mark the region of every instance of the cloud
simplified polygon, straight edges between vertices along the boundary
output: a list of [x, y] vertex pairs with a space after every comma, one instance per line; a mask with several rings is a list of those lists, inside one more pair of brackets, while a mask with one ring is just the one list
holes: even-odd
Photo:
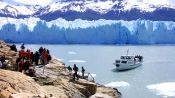
[[169, 2], [175, 6], [175, 1], [173, 0], [168, 0]]
[[51, 3], [53, 1], [51, 0], [12, 0], [18, 3], [20, 3], [30, 5], [36, 5], [37, 4], [38, 5], [45, 6]]

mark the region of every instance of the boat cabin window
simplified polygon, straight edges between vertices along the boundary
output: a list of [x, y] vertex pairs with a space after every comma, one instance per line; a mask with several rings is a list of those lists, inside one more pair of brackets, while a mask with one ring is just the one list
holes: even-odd
[[133, 59], [135, 57], [131, 56], [121, 56], [121, 59]]
[[127, 63], [127, 61], [123, 61], [120, 63]]
[[120, 63], [120, 60], [116, 60], [116, 63]]
[[121, 56], [121, 59], [124, 59], [124, 56]]

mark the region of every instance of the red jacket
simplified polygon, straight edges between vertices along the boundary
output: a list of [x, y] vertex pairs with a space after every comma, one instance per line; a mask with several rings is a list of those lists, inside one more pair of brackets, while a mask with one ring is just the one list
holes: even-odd
[[19, 57], [25, 57], [26, 55], [25, 51], [24, 50], [20, 50], [22, 51], [19, 51]]

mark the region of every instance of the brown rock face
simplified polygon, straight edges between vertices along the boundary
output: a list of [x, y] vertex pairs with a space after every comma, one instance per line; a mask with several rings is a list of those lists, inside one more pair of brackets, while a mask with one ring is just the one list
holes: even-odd
[[33, 79], [21, 73], [17, 72], [16, 72], [5, 70], [0, 69], [0, 98], [25, 98], [37, 96], [41, 96], [39, 98], [43, 97], [45, 96], [45, 92], [38, 84], [37, 85]]
[[[53, 59], [44, 67], [35, 66], [36, 73], [35, 82], [32, 78], [25, 75], [23, 73], [5, 70], [0, 69], [0, 98], [90, 98], [120, 98], [120, 94], [121, 95], [118, 91], [111, 88], [106, 87], [102, 86], [99, 86], [95, 83], [88, 81], [84, 79], [74, 80], [72, 79], [73, 73], [68, 71], [64, 63], [56, 59]], [[5, 56], [6, 60], [8, 60], [8, 68], [5, 68], [11, 70], [15, 69], [15, 65], [17, 57], [18, 57], [18, 53], [10, 50], [10, 47], [2, 41], [0, 41], [0, 56], [6, 55]], [[45, 96], [49, 94], [49, 97]], [[35, 83], [38, 82], [39, 84]]]
[[96, 84], [82, 79], [78, 81], [76, 81], [74, 85], [75, 85], [75, 89], [76, 87], [81, 93], [87, 97], [89, 97], [94, 94], [96, 93], [97, 86], [96, 85]]
[[[105, 98], [120, 98], [121, 97], [121, 93], [116, 89], [110, 88], [112, 87], [106, 87], [101, 85], [97, 87], [97, 92], [96, 90], [97, 95], [96, 96], [99, 94], [99, 95], [103, 95], [104, 93], [105, 96], [107, 95], [110, 97], [107, 97], [102, 96]], [[100, 97], [91, 97], [94, 98], [98, 98]]]
[[11, 51], [9, 45], [8, 46], [5, 42], [1, 41], [0, 42], [0, 56], [5, 56], [6, 60], [8, 60], [8, 65], [14, 67], [11, 65], [15, 65], [16, 64], [16, 60], [18, 56], [18, 53], [14, 51]]
[[48, 93], [52, 94], [57, 98], [87, 98], [94, 94], [95, 94], [97, 86], [95, 85], [97, 84], [81, 79], [77, 80], [79, 81], [74, 81], [72, 80], [68, 77], [63, 76], [59, 76], [55, 78], [50, 79], [52, 78], [45, 78], [47, 79], [42, 78], [38, 80], [37, 79], [38, 83], [40, 80], [40, 84], [45, 88]]
[[88, 81], [84, 79], [79, 78], [79, 80], [75, 80], [75, 82], [72, 78], [72, 74], [71, 76], [69, 72], [65, 67], [64, 64], [59, 61], [55, 59], [56, 60], [53, 60], [48, 64], [45, 66], [45, 71], [43, 75], [43, 68], [37, 68], [36, 66], [36, 76], [39, 78], [36, 78], [36, 81], [45, 88], [48, 93], [51, 94], [57, 98], [94, 98], [120, 98], [120, 92], [112, 88], [99, 85], [98, 85], [95, 83]]

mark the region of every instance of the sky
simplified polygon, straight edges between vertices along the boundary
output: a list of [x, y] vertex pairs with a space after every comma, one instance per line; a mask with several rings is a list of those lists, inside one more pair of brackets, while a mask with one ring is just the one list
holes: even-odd
[[[32, 5], [36, 5], [37, 4], [38, 5], [45, 6], [56, 1], [59, 1], [57, 0], [3, 0], [5, 2], [9, 3], [13, 5], [20, 4]], [[0, 0], [1, 2], [2, 0]]]
[[[51, 3], [53, 3], [53, 2], [60, 1], [60, 0], [0, 0], [0, 1], [4, 1], [11, 4], [16, 5], [16, 4], [27, 4], [27, 5], [36, 5], [37, 4], [37, 5], [45, 6]], [[173, 4], [175, 6], [175, 0], [166, 0], [166, 1], [168, 1], [170, 4]], [[165, 0], [163, 0], [164, 2]], [[159, 0], [156, 1], [159, 1]], [[162, 1], [162, 0], [161, 0]]]

